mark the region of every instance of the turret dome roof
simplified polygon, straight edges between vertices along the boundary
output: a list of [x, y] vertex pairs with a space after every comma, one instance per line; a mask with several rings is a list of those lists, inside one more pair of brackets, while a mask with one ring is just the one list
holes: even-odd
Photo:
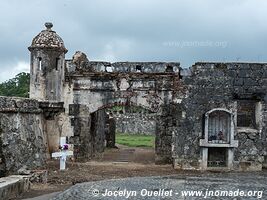
[[52, 30], [53, 24], [49, 22], [45, 23], [46, 30], [42, 30], [37, 36], [33, 38], [31, 46], [29, 48], [30, 50], [34, 48], [55, 48], [67, 52], [67, 50], [64, 45], [64, 41], [62, 39], [56, 32]]

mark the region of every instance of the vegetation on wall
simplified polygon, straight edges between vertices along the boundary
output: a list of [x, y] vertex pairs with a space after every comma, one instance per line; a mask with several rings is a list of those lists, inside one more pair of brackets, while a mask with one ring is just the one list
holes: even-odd
[[2, 83], [0, 83], [0, 96], [10, 96], [21, 97], [25, 97], [25, 98], [29, 97], [29, 90], [30, 78], [30, 74], [28, 73], [23, 72], [16, 75], [15, 78], [10, 79]]

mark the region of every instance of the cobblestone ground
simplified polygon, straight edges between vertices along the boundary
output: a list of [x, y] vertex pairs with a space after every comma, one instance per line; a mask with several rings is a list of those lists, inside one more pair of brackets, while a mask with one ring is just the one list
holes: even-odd
[[[246, 199], [267, 199], [267, 174], [263, 172], [259, 173], [224, 173], [199, 175], [185, 176], [181, 175], [158, 177], [152, 177], [132, 178], [82, 183], [75, 185], [54, 197], [53, 200], [89, 200], [93, 199], [100, 200], [105, 199], [109, 200], [118, 199], [132, 199], [136, 200], [141, 199], [147, 200], [166, 199], [170, 200], [175, 199], [188, 199], [192, 200], [199, 199], [233, 199], [237, 200]], [[186, 197], [182, 195], [182, 191], [203, 191], [202, 196]], [[205, 198], [206, 191], [210, 192], [212, 196]], [[111, 196], [105, 196], [106, 190], [110, 191]], [[228, 196], [224, 193], [219, 194], [219, 192], [224, 192], [224, 191], [228, 192]], [[122, 196], [117, 196], [120, 190]], [[240, 196], [242, 191], [244, 196]], [[224, 196], [220, 195], [224, 194]]]

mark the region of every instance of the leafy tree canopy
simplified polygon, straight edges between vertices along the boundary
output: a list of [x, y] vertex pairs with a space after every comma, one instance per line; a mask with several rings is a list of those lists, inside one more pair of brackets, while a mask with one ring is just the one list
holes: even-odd
[[16, 75], [15, 78], [10, 79], [2, 83], [0, 83], [0, 96], [8, 96], [23, 97], [28, 98], [29, 96], [29, 90], [30, 78], [30, 74], [28, 73], [23, 72]]

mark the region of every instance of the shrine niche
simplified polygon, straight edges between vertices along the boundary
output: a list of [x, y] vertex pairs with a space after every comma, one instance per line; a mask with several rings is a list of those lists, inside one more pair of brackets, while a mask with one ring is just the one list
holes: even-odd
[[229, 143], [230, 140], [229, 137], [231, 133], [231, 114], [225, 111], [221, 110], [216, 110], [211, 113], [209, 113], [209, 115], [207, 119], [208, 127], [208, 142], [211, 143]]
[[211, 110], [205, 114], [205, 119], [204, 138], [200, 139], [200, 143], [202, 155], [202, 169], [220, 167], [232, 169], [233, 165], [233, 149], [238, 146], [238, 141], [234, 139], [234, 129], [235, 131], [234, 124], [234, 113], [226, 109], [222, 108], [217, 108]]

